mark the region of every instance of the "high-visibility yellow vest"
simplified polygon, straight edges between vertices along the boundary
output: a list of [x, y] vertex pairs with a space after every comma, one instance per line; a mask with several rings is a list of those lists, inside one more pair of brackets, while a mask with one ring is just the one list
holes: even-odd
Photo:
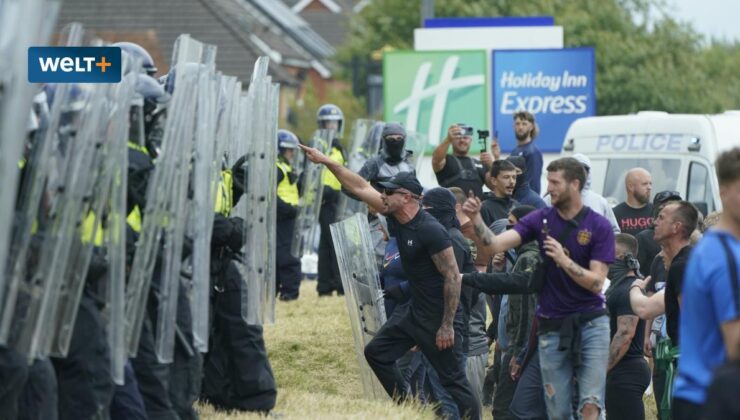
[[277, 187], [277, 196], [285, 202], [296, 207], [299, 203], [299, 196], [298, 187], [296, 182], [291, 183], [289, 175], [292, 173], [292, 168], [288, 163], [279, 161], [275, 163], [283, 175], [283, 179], [279, 183]]
[[[331, 171], [327, 170], [323, 170], [322, 179], [323, 185], [327, 186], [337, 191], [341, 191], [341, 184]], [[340, 149], [336, 147], [332, 147], [328, 157], [332, 160], [339, 163], [344, 166], [345, 160]]]
[[129, 140], [127, 146], [128, 144], [128, 148], [141, 152], [147, 155], [149, 155], [149, 153], [146, 147], [134, 142]]
[[96, 216], [94, 212], [90, 211], [85, 218], [81, 226], [81, 239], [83, 243], [88, 243], [92, 242], [95, 246], [103, 246], [104, 236], [104, 231], [100, 220], [96, 220]]
[[226, 217], [228, 217], [233, 206], [233, 176], [231, 170], [225, 170], [221, 172], [221, 178], [217, 187], [215, 207], [215, 212], [219, 213]]
[[142, 221], [142, 217], [140, 208], [138, 206], [134, 206], [134, 207], [128, 215], [126, 220], [128, 225], [137, 233], [141, 233]]

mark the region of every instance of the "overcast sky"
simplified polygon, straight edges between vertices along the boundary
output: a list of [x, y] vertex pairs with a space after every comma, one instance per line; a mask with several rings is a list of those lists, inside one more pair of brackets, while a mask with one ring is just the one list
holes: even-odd
[[680, 21], [690, 22], [699, 33], [706, 35], [740, 42], [740, 0], [667, 0], [668, 7], [672, 15]]

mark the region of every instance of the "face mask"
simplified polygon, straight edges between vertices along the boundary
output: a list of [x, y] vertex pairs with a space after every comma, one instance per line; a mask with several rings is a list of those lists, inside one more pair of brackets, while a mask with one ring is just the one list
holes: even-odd
[[612, 291], [614, 287], [622, 281], [627, 275], [631, 271], [639, 272], [639, 262], [631, 253], [627, 253], [622, 259], [617, 259], [614, 263], [609, 266], [609, 271], [607, 276], [611, 282], [608, 290], [607, 291], [607, 295]]
[[386, 155], [390, 161], [394, 162], [398, 162], [401, 160], [405, 145], [405, 141], [390, 141], [384, 140], [384, 150]]

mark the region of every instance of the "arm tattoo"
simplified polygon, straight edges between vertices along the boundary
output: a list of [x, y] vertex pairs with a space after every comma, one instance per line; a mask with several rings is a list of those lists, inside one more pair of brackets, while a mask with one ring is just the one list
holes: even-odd
[[608, 370], [612, 369], [622, 358], [627, 351], [631, 343], [634, 336], [639, 318], [634, 315], [624, 315], [617, 318], [618, 329], [610, 344], [608, 362]]
[[570, 277], [577, 283], [593, 293], [599, 293], [602, 289], [604, 280], [601, 277], [594, 279], [593, 274], [582, 267], [575, 262], [571, 260], [564, 269]]
[[461, 278], [455, 258], [452, 247], [450, 247], [431, 256], [438, 270], [442, 275], [444, 279], [444, 310], [442, 324], [452, 327], [456, 311], [459, 303], [461, 287]]
[[474, 226], [476, 235], [479, 237], [483, 244], [487, 247], [492, 245], [494, 240], [494, 235], [492, 231], [485, 225], [482, 219], [478, 218]]

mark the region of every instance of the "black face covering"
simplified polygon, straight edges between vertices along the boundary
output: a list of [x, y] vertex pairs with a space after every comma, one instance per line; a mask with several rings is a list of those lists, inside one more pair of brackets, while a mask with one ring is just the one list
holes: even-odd
[[405, 141], [400, 141], [396, 140], [394, 141], [384, 140], [384, 148], [386, 159], [390, 163], [399, 163], [402, 159], [403, 153], [405, 145]]
[[425, 207], [429, 207], [425, 210], [434, 217], [447, 229], [454, 227], [460, 230], [460, 225], [456, 215], [456, 209], [455, 211], [456, 201], [454, 195], [448, 190], [444, 188], [438, 187], [428, 191], [424, 194], [422, 202]]
[[612, 264], [609, 267], [608, 277], [611, 282], [609, 287], [605, 295], [609, 295], [616, 285], [622, 282], [630, 271], [635, 271], [639, 275], [639, 262], [631, 253], [627, 253], [623, 259], [618, 259]]

